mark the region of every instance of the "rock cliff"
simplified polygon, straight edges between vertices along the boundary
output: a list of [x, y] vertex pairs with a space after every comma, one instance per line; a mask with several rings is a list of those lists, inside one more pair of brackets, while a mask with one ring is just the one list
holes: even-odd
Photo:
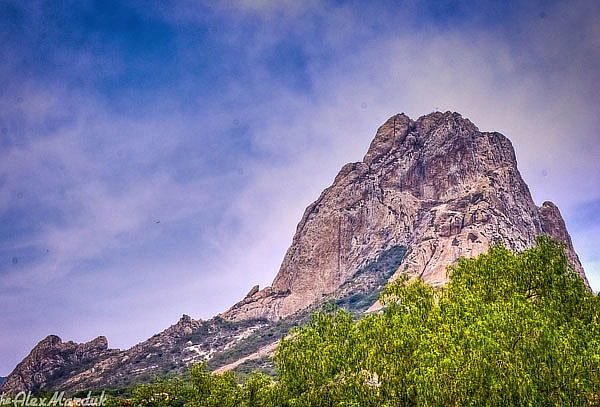
[[550, 201], [537, 208], [517, 168], [515, 153], [510, 141], [498, 132], [480, 132], [474, 124], [457, 113], [437, 112], [422, 117], [415, 121], [403, 114], [393, 116], [380, 127], [363, 160], [345, 165], [330, 186], [307, 208], [272, 286], [253, 292], [221, 316], [226, 319], [234, 321], [261, 317], [276, 320], [297, 312], [337, 289], [351, 277], [356, 268], [374, 259], [383, 250], [400, 245], [410, 248], [407, 256], [396, 272], [396, 276], [404, 273], [420, 277], [432, 285], [438, 286], [447, 282], [446, 267], [461, 257], [471, 257], [486, 251], [493, 242], [500, 241], [513, 250], [520, 251], [533, 244], [537, 234], [549, 234], [565, 243], [574, 266], [584, 279], [584, 274], [559, 211]]

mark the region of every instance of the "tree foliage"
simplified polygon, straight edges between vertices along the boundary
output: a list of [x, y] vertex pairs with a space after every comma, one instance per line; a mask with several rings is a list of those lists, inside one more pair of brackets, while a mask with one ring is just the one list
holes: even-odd
[[[383, 312], [355, 320], [349, 312], [337, 309], [313, 314], [309, 323], [282, 340], [276, 352], [277, 377], [275, 381], [264, 375], [254, 374], [243, 384], [237, 384], [233, 373], [211, 374], [204, 365], [195, 366], [191, 372], [191, 381], [186, 384], [166, 383], [138, 387], [134, 393], [135, 405], [156, 406], [345, 406], [600, 406], [600, 302], [573, 270], [561, 245], [546, 237], [539, 237], [536, 246], [519, 254], [514, 254], [500, 244], [492, 247], [488, 253], [473, 259], [463, 259], [450, 269], [450, 282], [438, 291], [419, 280], [398, 280], [386, 286], [381, 299], [386, 306]], [[152, 394], [169, 394], [169, 400], [152, 399]]]

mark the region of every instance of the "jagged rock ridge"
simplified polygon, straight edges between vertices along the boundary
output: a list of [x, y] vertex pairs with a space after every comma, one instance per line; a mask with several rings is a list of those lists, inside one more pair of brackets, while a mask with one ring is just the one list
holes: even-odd
[[182, 372], [191, 363], [207, 359], [213, 368], [237, 366], [236, 361], [262, 357], [290, 327], [306, 320], [307, 315], [325, 302], [332, 301], [359, 313], [370, 307], [388, 278], [406, 274], [419, 277], [436, 286], [446, 282], [446, 267], [461, 257], [468, 257], [483, 253], [494, 241], [502, 241], [511, 249], [519, 251], [533, 244], [537, 234], [547, 234], [564, 242], [574, 266], [585, 280], [585, 276], [558, 208], [548, 201], [538, 208], [519, 173], [513, 147], [507, 138], [497, 132], [480, 132], [475, 125], [457, 113], [437, 112], [422, 117], [415, 121], [402, 114], [393, 116], [381, 126], [362, 161], [345, 165], [328, 188], [306, 209], [273, 284], [261, 291], [255, 285], [244, 299], [219, 316], [203, 322], [184, 315], [175, 325], [126, 351], [103, 351], [84, 363], [65, 357], [56, 359], [46, 356], [45, 347], [37, 348], [15, 370], [1, 389], [5, 391], [50, 387], [71, 391], [89, 388], [124, 386], [170, 372]]
[[86, 369], [98, 361], [108, 357], [116, 351], [108, 349], [108, 342], [106, 338], [101, 336], [87, 343], [79, 344], [70, 341], [64, 343], [58, 336], [50, 335], [35, 346], [28, 356], [22, 361], [6, 379], [2, 386], [2, 390], [12, 394], [21, 391], [35, 391], [52, 387], [63, 377], [71, 375], [79, 369]]

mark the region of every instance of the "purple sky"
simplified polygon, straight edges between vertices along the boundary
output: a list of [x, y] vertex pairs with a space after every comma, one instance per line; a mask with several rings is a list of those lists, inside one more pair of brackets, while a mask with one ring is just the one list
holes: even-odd
[[522, 173], [538, 204], [551, 199], [562, 211], [594, 290], [600, 289], [600, 141], [600, 93], [600, 4], [596, 0], [504, 2], [414, 1], [222, 0], [216, 6], [205, 0], [155, 1], [55, 1], [1, 0], [0, 5], [0, 349], [0, 375], [7, 375], [38, 341], [50, 333], [79, 342], [106, 334], [112, 347], [126, 348], [173, 324], [184, 313], [206, 319], [236, 303], [254, 284], [270, 284], [305, 207], [330, 183], [343, 163], [360, 160], [379, 125], [394, 113], [405, 112], [414, 118], [435, 110], [457, 110], [485, 131], [500, 131], [514, 142]]

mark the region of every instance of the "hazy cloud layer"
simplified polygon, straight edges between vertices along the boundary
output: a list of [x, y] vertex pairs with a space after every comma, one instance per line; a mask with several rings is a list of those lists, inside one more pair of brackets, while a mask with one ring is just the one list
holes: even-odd
[[206, 319], [233, 304], [255, 283], [270, 284], [303, 211], [332, 180], [343, 163], [361, 159], [378, 126], [392, 114], [404, 111], [414, 118], [437, 109], [459, 111], [482, 129], [500, 131], [514, 142], [521, 170], [538, 204], [551, 199], [561, 208], [594, 289], [600, 289], [600, 258], [596, 243], [600, 234], [600, 152], [597, 84], [600, 78], [600, 6], [594, 0], [498, 5], [494, 2], [366, 2], [230, 0], [221, 3], [194, 1], [120, 4], [116, 2], [2, 2], [0, 10], [0, 40], [3, 57], [0, 63], [0, 224], [0, 374], [7, 374], [35, 343], [51, 332], [69, 340], [83, 341], [105, 334], [113, 347], [128, 347], [175, 322], [182, 312]]

